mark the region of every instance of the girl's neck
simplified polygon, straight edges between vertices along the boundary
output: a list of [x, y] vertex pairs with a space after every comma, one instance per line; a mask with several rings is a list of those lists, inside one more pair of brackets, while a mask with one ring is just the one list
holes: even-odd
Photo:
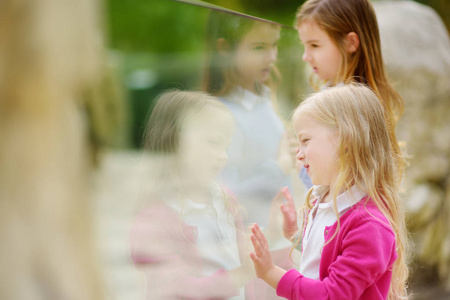
[[[323, 197], [321, 202], [324, 203], [332, 202], [333, 201], [333, 197], [336, 186], [335, 187], [334, 183], [330, 185], [328, 190], [324, 196]], [[337, 194], [338, 196], [345, 192], [347, 190], [343, 187], [342, 187]]]
[[328, 203], [332, 201], [332, 198], [330, 194], [330, 190], [328, 190], [322, 198], [321, 203]]
[[247, 90], [255, 94], [258, 94], [255, 86], [253, 82], [249, 83], [244, 83], [240, 85], [243, 89]]
[[211, 195], [210, 190], [206, 187], [187, 187], [189, 188], [185, 188], [180, 191], [179, 192], [179, 197], [182, 199], [190, 199], [192, 202], [196, 203], [200, 203], [204, 204], [205, 203], [209, 203], [211, 200]]
[[253, 94], [258, 95], [260, 96], [262, 93], [262, 83], [258, 83], [253, 80], [249, 81], [251, 82], [241, 82], [239, 86], [245, 90], [247, 90], [253, 93]]

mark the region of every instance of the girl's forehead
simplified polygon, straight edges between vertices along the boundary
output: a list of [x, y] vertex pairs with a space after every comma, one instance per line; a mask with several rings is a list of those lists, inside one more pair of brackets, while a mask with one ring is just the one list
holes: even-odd
[[307, 118], [309, 117], [308, 108], [308, 103], [307, 105], [303, 105], [302, 107], [296, 109], [293, 114], [292, 118], [295, 123], [296, 118], [297, 119]]
[[306, 42], [312, 39], [321, 39], [328, 38], [328, 35], [326, 31], [319, 26], [317, 22], [313, 19], [306, 19], [300, 23], [298, 27], [298, 31], [300, 39], [304, 42]]
[[292, 118], [294, 127], [297, 131], [298, 130], [305, 127], [308, 124], [316, 123], [314, 119], [310, 117], [308, 113], [302, 110], [297, 110], [294, 114]]
[[187, 114], [187, 115], [183, 122], [182, 127], [186, 128], [189, 127], [193, 129], [197, 128], [201, 128], [201, 129], [214, 127], [221, 126], [232, 126], [234, 122], [231, 113], [225, 110], [213, 107], [205, 108], [198, 111], [193, 111]]
[[184, 137], [181, 141], [186, 142], [201, 142], [213, 138], [223, 140], [231, 140], [235, 127], [233, 119], [231, 115], [225, 111], [215, 110], [213, 114], [208, 114], [207, 111], [193, 116], [182, 125], [181, 132], [181, 137]]

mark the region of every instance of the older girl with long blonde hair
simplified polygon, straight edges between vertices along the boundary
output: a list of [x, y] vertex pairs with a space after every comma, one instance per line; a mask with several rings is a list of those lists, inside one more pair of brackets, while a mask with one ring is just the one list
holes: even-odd
[[396, 176], [396, 157], [392, 148], [383, 108], [373, 91], [359, 83], [327, 89], [311, 96], [296, 108], [293, 117], [295, 132], [300, 144], [300, 150], [297, 157], [304, 165], [315, 186], [307, 195], [302, 228], [296, 237], [297, 217], [291, 197], [287, 197], [287, 203], [282, 206], [285, 223], [284, 233], [287, 238], [297, 237], [297, 246], [303, 252], [299, 270], [284, 270], [274, 265], [267, 247], [266, 239], [256, 224], [252, 228], [252, 240], [255, 251], [251, 254], [257, 275], [276, 289], [278, 295], [291, 299], [398, 299], [407, 297], [405, 286], [408, 274], [406, 259], [407, 242], [404, 215], [399, 197]]
[[384, 68], [378, 24], [375, 12], [369, 0], [307, 0], [299, 9], [296, 16], [296, 26], [298, 30], [300, 39], [304, 46], [303, 60], [311, 66], [312, 70], [311, 83], [317, 92], [320, 86], [332, 86], [354, 82], [362, 83], [370, 87], [379, 99], [383, 106], [392, 148], [396, 157], [396, 162], [398, 179], [401, 180], [404, 169], [404, 163], [396, 136], [395, 129], [396, 123], [404, 111], [404, 102], [401, 96], [393, 87], [388, 79]]

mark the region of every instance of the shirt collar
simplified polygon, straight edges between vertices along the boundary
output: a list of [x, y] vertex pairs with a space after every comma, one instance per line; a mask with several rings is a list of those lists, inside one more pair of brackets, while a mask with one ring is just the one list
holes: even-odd
[[[337, 201], [337, 206], [338, 214], [350, 207], [354, 205], [367, 195], [366, 193], [355, 185], [354, 185], [343, 193], [337, 196], [336, 203]], [[313, 192], [312, 192], [315, 197], [319, 200], [317, 204], [319, 204], [322, 199], [330, 188], [327, 186], [314, 186]]]
[[213, 184], [209, 189], [211, 197], [211, 203], [197, 203], [188, 198], [186, 198], [182, 201], [171, 200], [167, 202], [171, 207], [183, 215], [187, 215], [192, 211], [204, 210], [211, 206], [216, 204], [216, 202], [221, 200], [221, 190], [218, 184]]
[[263, 84], [261, 95], [258, 95], [250, 91], [239, 86], [235, 87], [230, 93], [227, 98], [232, 102], [238, 103], [242, 106], [248, 111], [252, 111], [256, 105], [256, 104], [260, 102], [267, 101], [270, 99], [270, 88]]
[[326, 89], [334, 87], [341, 87], [345, 85], [344, 82], [340, 82], [336, 84], [333, 86], [332, 87], [330, 82], [327, 82], [325, 83], [321, 86], [319, 88], [320, 91], [326, 90]]

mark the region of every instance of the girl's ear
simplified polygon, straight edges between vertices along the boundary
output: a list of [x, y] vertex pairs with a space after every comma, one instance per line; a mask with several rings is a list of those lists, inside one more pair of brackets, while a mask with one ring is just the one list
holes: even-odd
[[347, 47], [347, 51], [352, 54], [353, 53], [358, 49], [360, 43], [359, 38], [359, 37], [355, 32], [351, 32], [347, 34], [346, 39]]
[[226, 39], [222, 38], [218, 38], [216, 43], [217, 47], [219, 53], [224, 56], [228, 55], [230, 47], [229, 48], [229, 44]]

